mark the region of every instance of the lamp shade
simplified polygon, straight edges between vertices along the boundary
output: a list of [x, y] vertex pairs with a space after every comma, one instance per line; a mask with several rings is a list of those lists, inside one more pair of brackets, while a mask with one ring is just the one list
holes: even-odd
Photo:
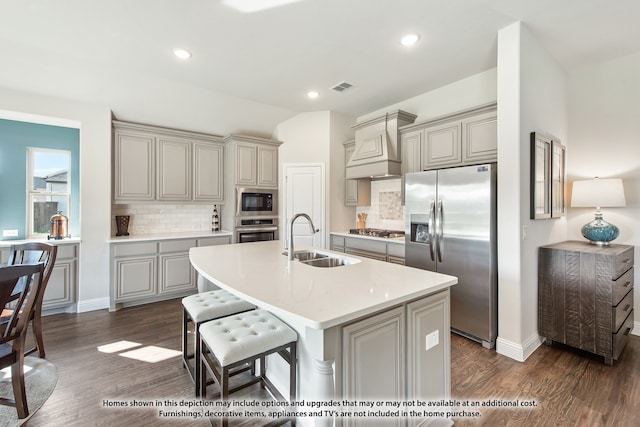
[[572, 190], [571, 207], [622, 207], [626, 206], [623, 185], [621, 179], [602, 179], [597, 178], [590, 180], [574, 181]]

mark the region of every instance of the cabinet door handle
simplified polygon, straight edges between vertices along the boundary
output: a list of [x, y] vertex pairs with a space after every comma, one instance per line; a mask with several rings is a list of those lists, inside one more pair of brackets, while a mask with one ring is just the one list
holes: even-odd
[[627, 288], [631, 283], [632, 282], [628, 281], [623, 285], [623, 288]]
[[626, 336], [629, 335], [630, 332], [632, 328], [627, 328], [624, 334], [622, 334]]
[[623, 311], [625, 312], [628, 311], [631, 306], [630, 304], [627, 304], [624, 309]]

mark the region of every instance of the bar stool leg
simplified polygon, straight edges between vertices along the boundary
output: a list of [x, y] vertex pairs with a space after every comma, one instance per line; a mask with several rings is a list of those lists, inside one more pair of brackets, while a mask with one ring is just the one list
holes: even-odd
[[[296, 400], [297, 382], [297, 368], [296, 370], [297, 364], [297, 344], [294, 342], [290, 348], [290, 358], [289, 362], [290, 366], [290, 402], [292, 403]], [[292, 422], [295, 426], [295, 417]]]
[[183, 307], [183, 316], [182, 339], [182, 350], [183, 364], [185, 369], [189, 370], [188, 362], [188, 358], [189, 358], [187, 349], [188, 347], [188, 338], [187, 340], [188, 332], [188, 315], [187, 311]]

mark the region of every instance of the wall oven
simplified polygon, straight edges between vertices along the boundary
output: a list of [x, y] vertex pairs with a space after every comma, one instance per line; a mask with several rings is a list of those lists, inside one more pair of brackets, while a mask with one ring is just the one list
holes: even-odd
[[264, 217], [268, 216], [275, 217], [278, 215], [278, 190], [236, 187], [236, 217], [255, 217], [259, 216]]
[[235, 237], [235, 243], [243, 243], [276, 240], [278, 239], [278, 218], [236, 218]]

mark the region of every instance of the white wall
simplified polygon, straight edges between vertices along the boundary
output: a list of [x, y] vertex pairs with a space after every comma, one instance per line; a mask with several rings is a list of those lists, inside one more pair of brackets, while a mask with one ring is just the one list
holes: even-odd
[[423, 121], [496, 101], [497, 69], [495, 68], [463, 79], [442, 87], [380, 109], [359, 117], [357, 121], [361, 122], [384, 115], [387, 112], [403, 110], [418, 116], [415, 122]]
[[77, 123], [80, 130], [80, 201], [81, 240], [79, 259], [79, 295], [78, 310], [83, 311], [109, 307], [109, 247], [106, 241], [110, 237], [111, 151], [111, 110], [106, 107], [44, 96], [2, 88], [0, 86], [0, 109], [17, 115], [40, 116], [52, 123], [59, 119], [71, 123]]
[[330, 117], [331, 133], [330, 150], [330, 165], [327, 178], [330, 186], [328, 194], [331, 196], [327, 198], [330, 211], [330, 231], [345, 230], [352, 228], [356, 217], [356, 208], [345, 206], [344, 202], [345, 198], [345, 166], [345, 153], [343, 142], [354, 139], [354, 131], [352, 127], [355, 123], [355, 118], [350, 116], [345, 115], [332, 112]]
[[[329, 231], [342, 226], [350, 219], [349, 210], [344, 208], [344, 148], [341, 143], [354, 137], [350, 127], [354, 123], [354, 119], [334, 112], [325, 111], [302, 113], [278, 125], [272, 137], [283, 142], [279, 150], [280, 172], [280, 193], [284, 194], [284, 179], [281, 166], [288, 163], [325, 163], [325, 198], [326, 202], [325, 213], [326, 226], [324, 232], [324, 241], [329, 243]], [[282, 214], [280, 226], [283, 231], [287, 220]], [[284, 198], [281, 197], [279, 212], [285, 212], [284, 205]]]
[[[640, 246], [640, 126], [638, 102], [640, 98], [640, 53], [631, 55], [573, 71], [569, 76], [569, 125], [572, 144], [567, 154], [567, 176], [569, 181], [592, 178], [596, 176], [604, 178], [623, 178], [627, 206], [623, 208], [603, 208], [604, 218], [620, 228], [620, 236], [614, 243]], [[568, 213], [568, 235], [570, 239], [581, 240], [580, 227], [593, 219], [594, 209], [582, 208], [569, 208]], [[640, 265], [640, 251], [635, 247], [635, 264]], [[640, 308], [640, 292], [636, 292], [634, 306]], [[640, 333], [640, 320], [636, 315], [635, 333]], [[635, 274], [635, 287], [640, 283], [640, 275]]]
[[564, 71], [524, 25], [516, 23], [499, 31], [498, 38], [498, 160], [499, 164], [498, 183], [498, 234], [499, 302], [497, 351], [517, 360], [525, 360], [541, 343], [537, 330], [537, 248], [543, 245], [566, 240], [566, 218], [541, 220], [531, 220], [529, 208], [530, 180], [530, 133], [534, 131], [554, 136], [562, 141], [570, 153], [571, 149], [568, 139], [568, 120], [567, 77]]

